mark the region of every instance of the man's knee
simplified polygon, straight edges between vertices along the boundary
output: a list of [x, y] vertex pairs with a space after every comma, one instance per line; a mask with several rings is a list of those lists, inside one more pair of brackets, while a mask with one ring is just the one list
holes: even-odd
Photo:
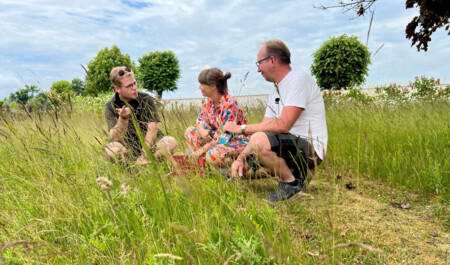
[[250, 149], [260, 155], [269, 152], [271, 152], [271, 149], [270, 142], [267, 136], [264, 132], [257, 132], [251, 136], [249, 143]]
[[164, 136], [156, 145], [156, 149], [159, 150], [165, 149], [166, 150], [171, 153], [174, 153], [177, 147], [177, 143], [175, 139], [173, 137], [169, 136]]
[[117, 156], [121, 156], [127, 154], [127, 150], [123, 144], [119, 142], [109, 142], [105, 148], [105, 151], [108, 157], [112, 158]]

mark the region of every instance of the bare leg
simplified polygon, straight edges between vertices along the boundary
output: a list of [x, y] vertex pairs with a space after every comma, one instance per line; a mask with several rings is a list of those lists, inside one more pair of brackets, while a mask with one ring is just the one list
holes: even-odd
[[125, 147], [124, 145], [119, 142], [109, 142], [105, 148], [105, 151], [107, 156], [112, 159], [116, 157], [120, 159], [124, 159], [128, 153], [128, 151]]
[[166, 158], [174, 153], [177, 147], [177, 143], [175, 139], [173, 137], [169, 136], [164, 136], [161, 140], [156, 143], [156, 150], [154, 156], [157, 158], [162, 156]]
[[257, 133], [253, 134], [250, 140], [249, 144], [252, 151], [255, 152], [261, 164], [262, 164], [267, 168], [274, 174], [280, 177], [283, 182], [291, 182], [295, 180], [295, 178], [286, 163], [285, 160], [277, 156], [275, 152], [271, 151], [270, 144], [269, 140], [266, 134], [262, 132]]

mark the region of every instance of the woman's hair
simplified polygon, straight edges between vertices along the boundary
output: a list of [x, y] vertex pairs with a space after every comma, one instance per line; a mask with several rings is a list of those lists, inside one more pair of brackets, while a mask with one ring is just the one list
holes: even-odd
[[232, 73], [228, 72], [224, 75], [222, 71], [220, 69], [216, 68], [210, 68], [204, 70], [199, 73], [198, 79], [199, 83], [209, 85], [215, 85], [217, 88], [220, 94], [224, 95], [224, 94], [228, 93], [227, 83], [227, 79], [231, 78], [231, 74]]
[[278, 59], [283, 63], [289, 65], [291, 62], [290, 58], [291, 56], [290, 52], [286, 44], [282, 41], [277, 39], [273, 39], [265, 42], [266, 50], [266, 56], [273, 56]]
[[134, 76], [132, 71], [131, 68], [124, 66], [118, 66], [120, 67], [115, 67], [111, 70], [110, 75], [110, 79], [113, 85], [116, 86], [122, 86], [122, 78], [129, 76]]

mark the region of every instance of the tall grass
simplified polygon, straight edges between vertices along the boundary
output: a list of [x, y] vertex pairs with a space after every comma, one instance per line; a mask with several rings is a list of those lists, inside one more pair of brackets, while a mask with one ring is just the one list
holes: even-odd
[[[109, 162], [102, 152], [108, 140], [105, 122], [101, 110], [87, 110], [82, 105], [71, 108], [63, 106], [42, 116], [35, 114], [1, 115], [0, 134], [0, 263], [19, 264], [309, 264], [342, 262], [347, 263], [386, 263], [389, 259], [385, 256], [356, 249], [347, 250], [334, 247], [340, 232], [336, 219], [335, 198], [332, 205], [327, 205], [328, 201], [318, 201], [321, 211], [315, 212], [314, 200], [306, 202], [292, 200], [272, 205], [261, 201], [277, 184], [272, 178], [247, 182], [227, 182], [220, 173], [212, 169], [203, 177], [187, 172], [182, 176], [173, 176], [169, 165], [162, 163], [157, 166], [126, 166]], [[448, 158], [449, 152], [449, 102], [428, 102], [385, 106], [376, 104], [364, 105], [356, 103], [342, 104], [335, 103], [327, 106], [327, 115], [329, 134], [328, 168], [323, 167], [319, 174], [329, 175], [336, 171], [360, 172], [362, 178], [380, 178], [430, 196], [437, 196], [446, 201], [449, 197]], [[192, 107], [190, 110], [162, 110], [161, 129], [183, 143], [184, 128], [194, 124], [198, 110]], [[244, 108], [250, 124], [263, 118], [264, 108], [263, 104], [256, 108]], [[161, 177], [166, 190], [171, 212], [167, 209], [162, 187], [158, 183]], [[371, 241], [358, 233], [350, 236], [353, 241]], [[101, 187], [95, 181], [104, 177], [112, 183]], [[305, 235], [308, 230], [314, 232], [312, 239]]]
[[[358, 168], [360, 173], [367, 177], [372, 177], [385, 180], [400, 187], [405, 187], [428, 196], [435, 195], [448, 202], [450, 198], [450, 140], [450, 105], [447, 99], [436, 101], [421, 101], [393, 104], [382, 104], [375, 102], [362, 103], [357, 102], [329, 104], [327, 108], [327, 117], [329, 136], [329, 147], [328, 154], [334, 158], [329, 161], [332, 167], [343, 169], [354, 169]], [[356, 143], [359, 137], [361, 140], [361, 144]]]

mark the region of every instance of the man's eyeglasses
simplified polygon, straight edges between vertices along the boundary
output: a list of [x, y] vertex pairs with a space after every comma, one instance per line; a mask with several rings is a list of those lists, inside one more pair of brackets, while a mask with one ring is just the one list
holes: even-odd
[[262, 62], [269, 59], [271, 56], [268, 56], [264, 58], [260, 60], [259, 59], [256, 63], [256, 67], [257, 65], [258, 69], [261, 63]]
[[137, 82], [136, 81], [126, 86], [121, 86], [124, 87], [127, 89], [131, 89], [135, 86], [137, 86]]
[[126, 72], [131, 72], [131, 69], [129, 67], [125, 67], [125, 68], [123, 71], [122, 69], [118, 71], [117, 75], [113, 78], [112, 82], [114, 83], [115, 79], [119, 76], [124, 76], [126, 70]]

